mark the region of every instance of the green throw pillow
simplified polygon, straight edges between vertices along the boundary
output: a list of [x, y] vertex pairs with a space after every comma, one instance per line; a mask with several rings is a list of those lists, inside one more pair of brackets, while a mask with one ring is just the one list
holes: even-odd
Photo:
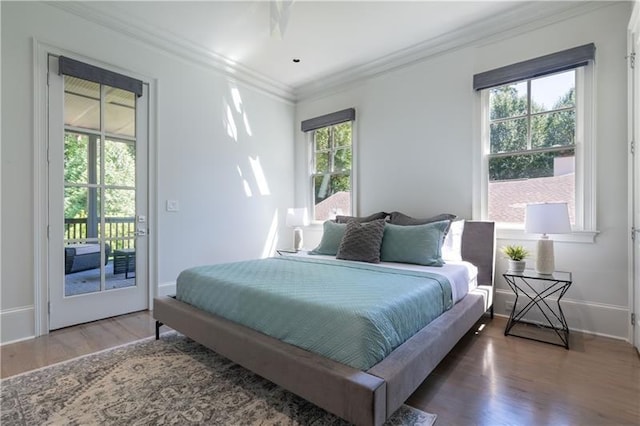
[[323, 235], [320, 243], [316, 248], [309, 252], [309, 254], [320, 255], [330, 255], [335, 256], [337, 253], [342, 239], [346, 229], [346, 223], [337, 223], [328, 219], [323, 225]]
[[450, 224], [450, 220], [444, 220], [421, 225], [396, 225], [388, 223], [385, 226], [381, 249], [381, 260], [384, 262], [392, 262], [416, 264], [428, 266], [441, 266], [444, 264], [441, 253], [443, 239], [444, 235]]

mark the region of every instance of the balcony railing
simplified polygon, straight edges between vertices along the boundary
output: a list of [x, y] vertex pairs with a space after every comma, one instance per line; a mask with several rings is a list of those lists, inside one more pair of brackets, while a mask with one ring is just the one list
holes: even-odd
[[[135, 217], [105, 217], [105, 233], [100, 233], [100, 219], [97, 220], [98, 224], [97, 229], [100, 236], [105, 238], [110, 244], [112, 249], [134, 248]], [[88, 236], [87, 232], [88, 226], [88, 218], [73, 218], [71, 219], [65, 219], [65, 241], [73, 240], [71, 241], [83, 240], [89, 238], [97, 238], [97, 236]]]

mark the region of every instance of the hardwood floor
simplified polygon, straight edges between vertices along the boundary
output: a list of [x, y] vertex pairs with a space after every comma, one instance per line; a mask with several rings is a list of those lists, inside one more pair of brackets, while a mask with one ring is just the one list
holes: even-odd
[[[469, 332], [409, 399], [408, 404], [438, 415], [436, 425], [640, 425], [640, 358], [632, 346], [622, 341], [577, 333], [571, 333], [571, 350], [538, 342], [503, 335], [506, 320], [502, 318], [486, 319], [478, 323], [476, 329], [483, 325], [481, 332]], [[55, 331], [46, 336], [0, 347], [1, 375], [5, 377], [154, 335], [154, 322], [149, 312], [140, 312]]]
[[[0, 347], [1, 378], [6, 377], [52, 364], [138, 340], [155, 334], [155, 323], [149, 311], [144, 311], [115, 317], [58, 330], [37, 338]], [[168, 330], [167, 326], [163, 327], [162, 331]]]
[[485, 319], [478, 322], [476, 326], [486, 325], [481, 332], [469, 332], [408, 400], [408, 404], [438, 415], [438, 425], [640, 425], [640, 358], [634, 348], [627, 342], [580, 333], [570, 334], [570, 349], [511, 336], [503, 336], [506, 318]]

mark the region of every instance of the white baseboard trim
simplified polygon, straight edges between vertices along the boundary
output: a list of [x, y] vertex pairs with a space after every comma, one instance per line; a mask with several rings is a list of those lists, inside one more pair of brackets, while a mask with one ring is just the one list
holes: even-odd
[[[570, 330], [628, 341], [629, 307], [566, 299], [562, 298], [561, 305]], [[507, 302], [512, 304], [515, 299], [513, 292], [503, 289], [495, 289], [494, 308], [496, 315], [509, 317], [510, 313], [506, 306]], [[524, 318], [532, 322], [541, 322], [545, 320], [534, 307]], [[547, 298], [546, 300], [553, 308], [556, 303], [557, 298]], [[519, 301], [519, 305], [528, 303], [521, 297]]]
[[175, 295], [176, 291], [176, 282], [168, 282], [164, 283], [160, 283], [158, 286], [158, 290], [157, 295], [158, 297], [171, 295]]
[[31, 339], [35, 337], [35, 307], [31, 305], [29, 306], [19, 307], [7, 309], [0, 311], [0, 346], [25, 340]]
[[[570, 329], [576, 331], [628, 341], [628, 331], [629, 311], [627, 307], [572, 300], [568, 299], [562, 299], [562, 307]], [[7, 309], [0, 311], [0, 346], [34, 338], [35, 323], [34, 306], [27, 306]], [[514, 295], [510, 290], [496, 289], [494, 303], [495, 314], [499, 316], [509, 316], [509, 312], [504, 305], [508, 302], [513, 303]], [[158, 285], [158, 296], [174, 295], [176, 291], [176, 282], [166, 282]], [[534, 314], [524, 317], [533, 322], [540, 321]], [[546, 299], [555, 303], [555, 299], [550, 298]]]

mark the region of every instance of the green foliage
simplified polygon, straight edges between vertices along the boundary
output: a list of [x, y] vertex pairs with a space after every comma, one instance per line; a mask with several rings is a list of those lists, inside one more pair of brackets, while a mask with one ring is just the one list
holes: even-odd
[[[575, 109], [545, 113], [542, 106], [532, 103], [531, 111], [538, 114], [531, 117], [531, 148], [543, 148], [559, 146], [567, 146], [568, 150], [558, 153], [520, 154], [495, 158], [491, 159], [489, 163], [489, 177], [491, 181], [542, 177], [553, 176], [553, 159], [557, 156], [573, 156], [575, 140]], [[529, 136], [527, 117], [517, 118], [526, 114], [527, 110], [527, 94], [519, 95], [513, 84], [491, 89], [490, 104], [491, 120], [502, 119], [506, 120], [494, 122], [490, 126], [490, 153], [505, 153], [526, 150]], [[575, 106], [575, 89], [571, 88], [568, 92], [562, 94], [554, 104], [552, 109]]]
[[100, 198], [104, 198], [105, 217], [135, 217], [135, 150], [134, 143], [107, 140], [104, 146], [104, 184], [109, 185], [132, 188], [130, 189], [105, 189], [105, 193], [101, 194], [98, 188], [88, 188], [83, 185], [100, 183], [100, 162], [101, 148], [99, 139], [84, 134], [65, 132], [64, 144], [65, 218], [87, 218], [91, 199], [99, 212]]
[[314, 132], [315, 138], [315, 161], [316, 175], [313, 182], [315, 194], [315, 205], [338, 192], [347, 191], [351, 190], [352, 144], [352, 127], [350, 122], [340, 124], [319, 129]]
[[523, 246], [517, 245], [508, 245], [501, 248], [501, 252], [510, 259], [516, 261], [520, 261], [527, 257], [529, 253]]
[[315, 202], [316, 204], [333, 195], [336, 193], [344, 191], [349, 192], [351, 184], [350, 175], [346, 174], [347, 175], [323, 175], [314, 177]]

